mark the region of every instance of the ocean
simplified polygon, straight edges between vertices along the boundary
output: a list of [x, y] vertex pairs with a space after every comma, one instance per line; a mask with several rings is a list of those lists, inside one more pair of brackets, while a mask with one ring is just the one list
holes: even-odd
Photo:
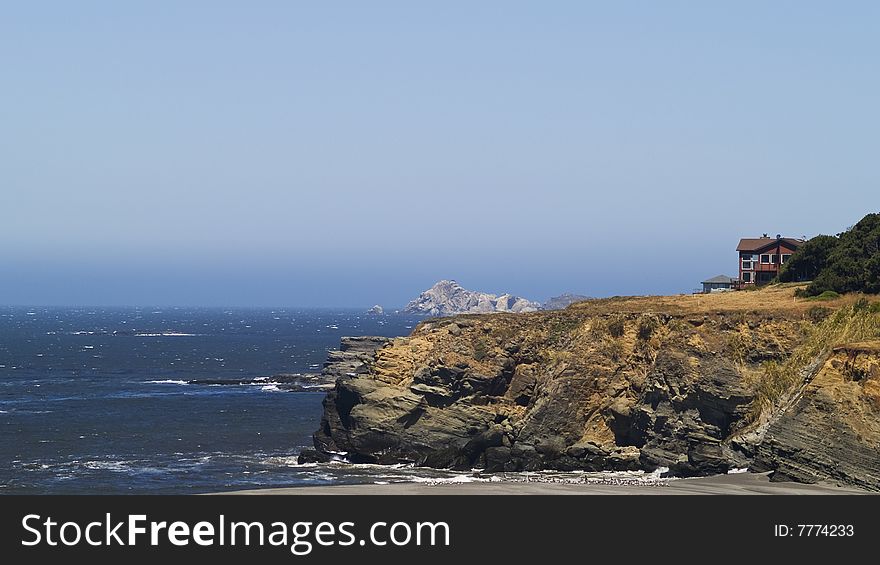
[[144, 493], [180, 494], [272, 487], [455, 478], [441, 471], [339, 464], [298, 465], [295, 459], [319, 425], [324, 392], [285, 392], [272, 385], [211, 386], [185, 384], [194, 379], [248, 379], [282, 373], [318, 373], [329, 349], [337, 348], [342, 335], [406, 336], [418, 322], [417, 318], [396, 314], [373, 316], [351, 310], [139, 308], [40, 308], [0, 307], [0, 493]]

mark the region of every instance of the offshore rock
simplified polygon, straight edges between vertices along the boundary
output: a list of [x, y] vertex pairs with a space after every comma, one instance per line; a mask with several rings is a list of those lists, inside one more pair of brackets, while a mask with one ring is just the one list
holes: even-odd
[[542, 304], [541, 308], [544, 310], [560, 310], [566, 308], [574, 303], [593, 299], [587, 296], [568, 293], [564, 293], [564, 294], [550, 298]]
[[425, 291], [416, 299], [408, 303], [404, 309], [404, 313], [433, 316], [444, 316], [473, 313], [512, 312], [516, 313], [537, 311], [541, 307], [538, 303], [508, 294], [497, 295], [468, 290], [462, 287], [456, 282], [452, 280], [441, 280]]

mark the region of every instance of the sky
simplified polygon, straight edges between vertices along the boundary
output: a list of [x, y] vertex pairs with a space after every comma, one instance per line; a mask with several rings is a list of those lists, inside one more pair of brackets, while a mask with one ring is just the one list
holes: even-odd
[[469, 288], [542, 300], [566, 291], [594, 296], [691, 292], [703, 279], [722, 273], [736, 275], [738, 239], [769, 233], [797, 237], [840, 232], [880, 206], [878, 140], [880, 129], [880, 4], [873, 2], [383, 2], [95, 2], [8, 2], [0, 10], [0, 304], [41, 305], [342, 306], [402, 305], [439, 279], [452, 278]]

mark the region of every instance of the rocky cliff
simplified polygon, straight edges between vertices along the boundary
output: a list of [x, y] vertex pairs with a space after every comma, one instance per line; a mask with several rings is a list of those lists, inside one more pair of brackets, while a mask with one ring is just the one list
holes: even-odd
[[436, 283], [429, 289], [421, 293], [419, 297], [408, 303], [404, 309], [405, 313], [433, 316], [444, 316], [473, 313], [513, 312], [517, 313], [535, 311], [540, 309], [540, 304], [508, 294], [503, 294], [499, 296], [465, 289], [453, 280], [443, 280]]
[[773, 470], [775, 479], [814, 482], [829, 479], [873, 490], [880, 490], [880, 340], [837, 346], [812, 380], [808, 383], [794, 401], [768, 425], [764, 438], [757, 446], [757, 456], [753, 465], [756, 470]]
[[[409, 337], [361, 343], [356, 360], [331, 358], [326, 369], [340, 375], [335, 388], [327, 395], [321, 426], [314, 436], [315, 451], [303, 453], [303, 460], [342, 457], [355, 462], [400, 463], [464, 469], [478, 467], [491, 471], [552, 469], [615, 470], [668, 468], [673, 475], [686, 476], [720, 473], [737, 466], [776, 471], [776, 477], [807, 481], [829, 479], [879, 490], [876, 451], [880, 441], [877, 407], [877, 351], [865, 345], [831, 351], [823, 346], [812, 355], [819, 336], [880, 338], [880, 315], [848, 298], [823, 305], [794, 299], [790, 288], [714, 295], [593, 300], [559, 311], [516, 315], [462, 316], [424, 322]], [[790, 380], [781, 369], [803, 358], [824, 368], [810, 373], [809, 386]]]

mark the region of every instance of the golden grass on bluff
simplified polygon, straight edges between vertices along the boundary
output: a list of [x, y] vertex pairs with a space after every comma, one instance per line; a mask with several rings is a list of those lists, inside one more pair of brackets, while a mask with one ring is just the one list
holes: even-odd
[[880, 339], [880, 302], [871, 303], [863, 297], [857, 297], [854, 301], [830, 314], [822, 321], [817, 323], [805, 321], [803, 326], [807, 339], [783, 362], [767, 362], [763, 368], [763, 375], [756, 379], [755, 398], [748, 422], [756, 422], [765, 413], [781, 403], [809, 377], [812, 370], [818, 367], [834, 347], [865, 340]]

